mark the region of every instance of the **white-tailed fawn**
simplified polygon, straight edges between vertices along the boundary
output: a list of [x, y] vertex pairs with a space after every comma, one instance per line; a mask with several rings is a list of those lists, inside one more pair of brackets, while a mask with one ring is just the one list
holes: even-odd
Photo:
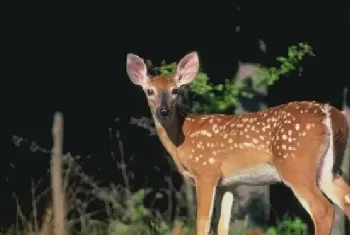
[[[183, 114], [176, 102], [178, 89], [194, 80], [199, 69], [199, 60], [197, 52], [191, 52], [182, 58], [177, 65], [175, 73], [172, 77], [160, 76], [150, 77], [143, 59], [136, 55], [129, 53], [127, 57], [126, 69], [129, 77], [134, 84], [141, 86], [145, 93], [155, 124], [158, 135], [160, 140], [173, 159], [180, 173], [185, 177], [190, 177], [195, 181], [197, 202], [196, 229], [196, 235], [208, 235], [213, 208], [213, 203], [217, 186], [227, 186], [241, 184], [262, 185], [282, 182], [292, 190], [299, 201], [312, 218], [316, 235], [327, 235], [331, 233], [334, 217], [334, 208], [332, 204], [322, 193], [341, 208], [350, 219], [350, 188], [342, 176], [341, 168], [344, 152], [347, 146], [349, 133], [349, 126], [348, 121], [343, 112], [327, 104], [305, 101], [287, 103], [258, 112], [246, 113], [239, 115], [201, 114]], [[231, 210], [233, 200], [231, 194], [227, 193], [223, 196], [221, 213], [218, 226], [218, 235], [228, 235]]]

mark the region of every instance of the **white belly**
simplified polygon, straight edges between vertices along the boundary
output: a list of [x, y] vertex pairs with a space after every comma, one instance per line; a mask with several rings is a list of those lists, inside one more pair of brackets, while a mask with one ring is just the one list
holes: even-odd
[[248, 169], [233, 173], [230, 177], [223, 178], [221, 182], [221, 186], [232, 186], [244, 184], [247, 185], [264, 185], [273, 184], [279, 182], [281, 182], [281, 179], [275, 167], [269, 164], [263, 164], [256, 167]]

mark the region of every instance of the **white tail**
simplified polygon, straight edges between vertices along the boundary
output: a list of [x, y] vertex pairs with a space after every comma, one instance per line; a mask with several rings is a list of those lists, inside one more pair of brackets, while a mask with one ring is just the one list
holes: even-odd
[[[321, 192], [325, 193], [331, 200], [342, 208], [348, 217], [350, 217], [350, 189], [341, 176], [340, 168], [349, 130], [348, 124], [344, 115], [334, 107], [314, 102], [293, 102], [275, 107], [259, 112], [242, 114], [237, 116], [231, 115], [185, 115], [180, 112], [176, 104], [177, 91], [182, 85], [187, 84], [194, 79], [199, 68], [199, 60], [196, 52], [192, 52], [179, 61], [175, 75], [171, 77], [158, 76], [149, 78], [144, 60], [137, 56], [130, 53], [127, 57], [127, 71], [133, 83], [141, 86], [145, 92], [156, 126], [159, 137], [162, 143], [172, 157], [179, 170], [184, 176], [193, 178], [196, 184], [197, 204], [197, 235], [208, 234], [213, 207], [216, 186], [221, 185], [250, 184], [270, 184], [278, 182], [283, 182], [292, 189], [295, 195], [314, 221], [316, 234], [321, 235], [330, 234], [333, 222], [334, 212], [332, 204], [325, 198]], [[228, 234], [228, 225], [229, 217], [224, 209], [219, 222], [218, 234]], [[232, 205], [231, 197], [227, 195], [223, 200], [227, 199], [227, 205]]]

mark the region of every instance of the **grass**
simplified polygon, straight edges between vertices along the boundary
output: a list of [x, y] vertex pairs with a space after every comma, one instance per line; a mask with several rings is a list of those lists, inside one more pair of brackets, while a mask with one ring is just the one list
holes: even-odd
[[[169, 178], [169, 188], [155, 194], [153, 201], [166, 196], [169, 202], [174, 194], [177, 200], [182, 203], [173, 208], [170, 202], [167, 212], [162, 213], [144, 205], [145, 198], [152, 192], [148, 189], [142, 189], [132, 192], [130, 188], [130, 179], [124, 159], [122, 142], [117, 134], [121, 159], [117, 165], [122, 174], [124, 181], [124, 185], [116, 185], [112, 183], [107, 187], [102, 186], [92, 177], [85, 173], [84, 169], [76, 162], [80, 157], [62, 153], [63, 137], [63, 116], [59, 113], [55, 113], [52, 131], [53, 140], [53, 147], [52, 151], [41, 148], [41, 150], [51, 154], [51, 167], [50, 172], [51, 185], [37, 195], [36, 189], [39, 183], [32, 185], [32, 198], [31, 213], [27, 215], [22, 211], [20, 204], [16, 198], [17, 206], [17, 219], [15, 224], [5, 231], [1, 231], [0, 235], [78, 235], [110, 235], [114, 234], [125, 235], [143, 234], [148, 235], [159, 234], [180, 235], [195, 234], [194, 222], [194, 209], [193, 192], [190, 185], [185, 183], [181, 190], [175, 190]], [[297, 218], [288, 218], [274, 227], [266, 228], [266, 234], [301, 234], [307, 234], [307, 226]], [[245, 234], [245, 232], [231, 229], [230, 235]], [[251, 231], [247, 234], [265, 234], [259, 231]], [[103, 214], [106, 220], [97, 219], [98, 215]], [[90, 208], [93, 203], [101, 207], [96, 209]], [[42, 206], [45, 210], [39, 210]]]

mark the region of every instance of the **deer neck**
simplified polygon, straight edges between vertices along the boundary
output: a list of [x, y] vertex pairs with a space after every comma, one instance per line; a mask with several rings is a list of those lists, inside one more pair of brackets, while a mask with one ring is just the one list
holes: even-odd
[[153, 114], [153, 117], [158, 135], [162, 143], [169, 153], [172, 155], [176, 154], [176, 150], [179, 145], [181, 145], [184, 140], [184, 137], [182, 129], [186, 116], [181, 114], [179, 108], [175, 106], [173, 114], [172, 120], [170, 123], [166, 124], [159, 121], [157, 117]]

